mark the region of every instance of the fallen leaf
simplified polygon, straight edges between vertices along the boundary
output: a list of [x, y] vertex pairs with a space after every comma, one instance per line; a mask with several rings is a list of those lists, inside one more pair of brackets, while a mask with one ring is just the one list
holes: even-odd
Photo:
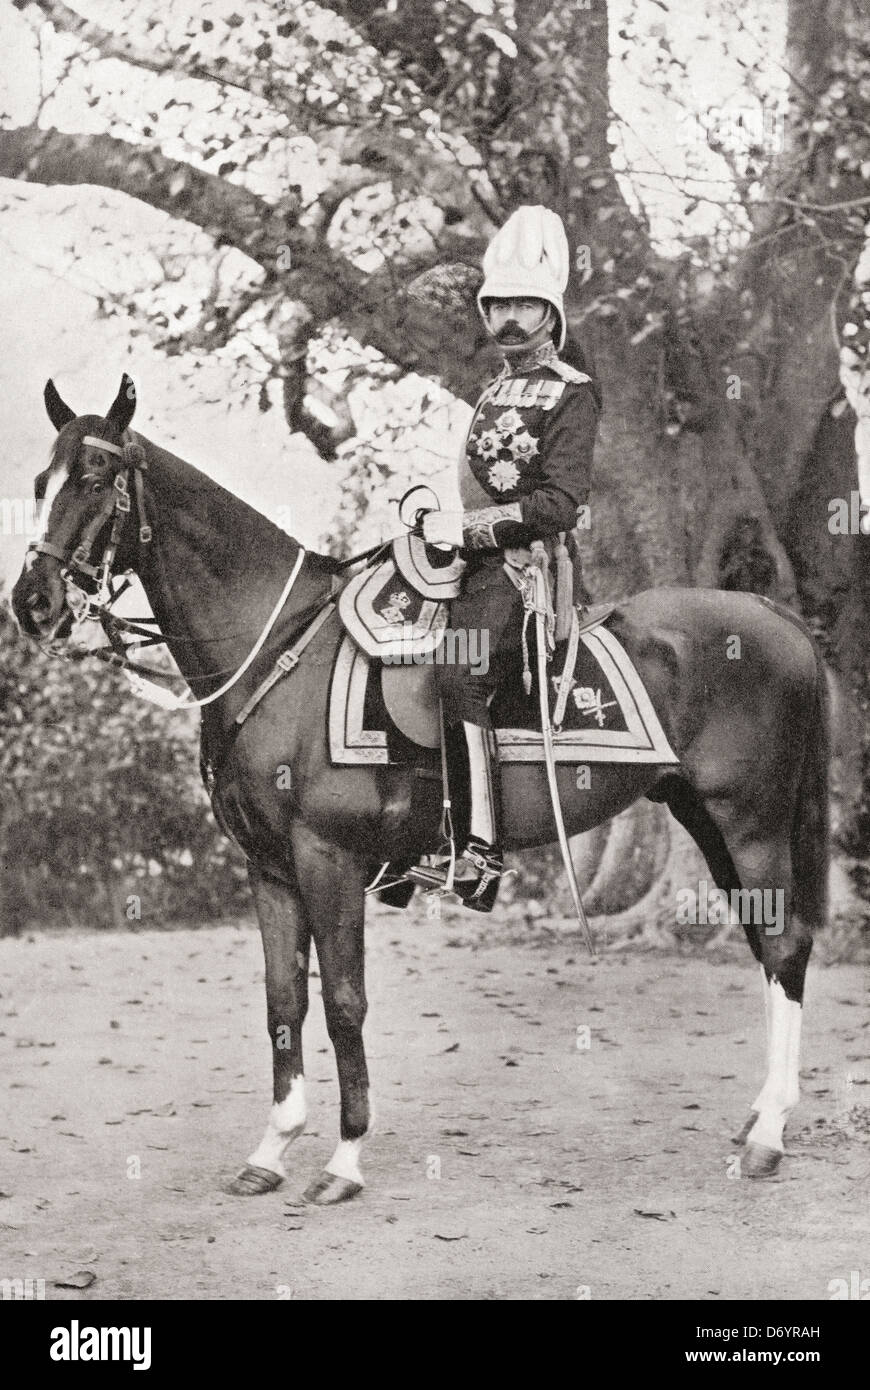
[[52, 1280], [53, 1287], [65, 1288], [82, 1289], [90, 1287], [97, 1279], [97, 1275], [92, 1271], [83, 1269], [61, 1279]]

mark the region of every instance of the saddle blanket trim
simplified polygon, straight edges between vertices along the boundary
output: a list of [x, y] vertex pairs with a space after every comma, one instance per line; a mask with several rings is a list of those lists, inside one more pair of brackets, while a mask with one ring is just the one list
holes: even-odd
[[382, 729], [366, 729], [362, 726], [365, 695], [368, 682], [370, 659], [345, 632], [337, 652], [330, 687], [328, 706], [328, 732], [330, 756], [333, 765], [385, 765], [390, 763], [386, 731]]
[[[617, 697], [626, 726], [625, 731], [591, 728], [553, 734], [555, 761], [560, 762], [604, 761], [613, 763], [676, 764], [680, 760], [670, 747], [667, 737], [632, 661], [616, 637], [602, 625], [580, 634], [579, 638], [599, 665]], [[539, 731], [506, 728], [495, 730], [500, 762], [543, 761], [543, 737]]]
[[[554, 733], [554, 752], [557, 763], [605, 762], [663, 765], [679, 763], [676, 756], [633, 664], [616, 637], [602, 626], [579, 634], [582, 641], [600, 665], [620, 703], [627, 729], [619, 730], [592, 728]], [[336, 655], [328, 703], [328, 740], [332, 765], [389, 765], [391, 761], [386, 730], [364, 728], [363, 714], [371, 661], [346, 632]], [[543, 737], [539, 731], [516, 728], [500, 728], [496, 732], [499, 763], [544, 761]]]

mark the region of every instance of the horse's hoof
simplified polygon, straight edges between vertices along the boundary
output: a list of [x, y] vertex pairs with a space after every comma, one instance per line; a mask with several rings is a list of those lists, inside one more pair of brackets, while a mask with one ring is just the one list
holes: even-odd
[[746, 1142], [750, 1133], [758, 1118], [758, 1112], [752, 1111], [747, 1119], [740, 1132], [733, 1137], [733, 1143], [737, 1146], [743, 1146]]
[[224, 1185], [224, 1191], [231, 1195], [244, 1196], [250, 1196], [261, 1195], [275, 1190], [283, 1181], [283, 1177], [274, 1171], [246, 1164], [237, 1174]]
[[323, 1171], [306, 1189], [303, 1195], [304, 1201], [310, 1204], [324, 1206], [333, 1205], [351, 1199], [363, 1190], [363, 1184]]
[[756, 1142], [751, 1142], [746, 1145], [741, 1160], [741, 1175], [748, 1178], [762, 1178], [772, 1176], [777, 1170], [783, 1155], [781, 1151]]

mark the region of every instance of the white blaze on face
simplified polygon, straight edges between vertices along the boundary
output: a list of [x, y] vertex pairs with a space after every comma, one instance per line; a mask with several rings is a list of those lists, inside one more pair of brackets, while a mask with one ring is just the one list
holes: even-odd
[[68, 478], [68, 469], [64, 466], [56, 466], [51, 472], [47, 481], [45, 494], [41, 507], [37, 542], [42, 542], [45, 538], [53, 504]]

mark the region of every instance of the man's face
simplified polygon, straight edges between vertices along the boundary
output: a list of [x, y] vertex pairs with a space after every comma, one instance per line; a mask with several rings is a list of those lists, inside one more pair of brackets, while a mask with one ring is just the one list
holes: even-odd
[[489, 299], [486, 308], [486, 321], [490, 333], [506, 355], [515, 354], [538, 347], [550, 338], [556, 319], [555, 310], [545, 301], [533, 298]]

